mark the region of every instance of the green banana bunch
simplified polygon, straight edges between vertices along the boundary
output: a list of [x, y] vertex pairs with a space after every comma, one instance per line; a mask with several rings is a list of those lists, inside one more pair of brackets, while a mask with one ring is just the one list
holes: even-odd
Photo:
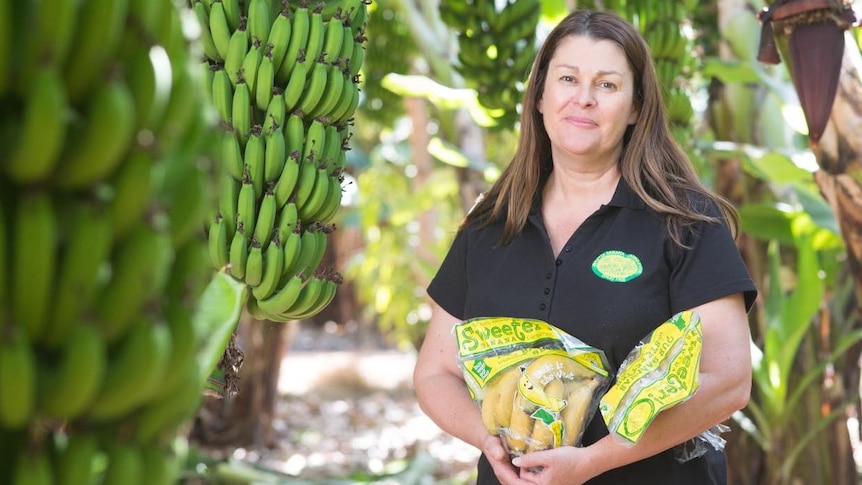
[[[200, 44], [189, 42], [182, 25], [186, 13], [218, 26], [220, 9], [231, 33], [245, 18], [238, 0], [210, 1], [182, 6], [171, 0], [94, 0], [22, 1], [0, 0], [0, 94], [6, 108], [0, 114], [0, 142], [7, 152], [0, 164], [0, 439], [4, 456], [0, 462], [0, 483], [20, 484], [41, 483], [173, 483], [178, 471], [164, 445], [194, 413], [200, 401], [205, 377], [195, 360], [207, 337], [193, 327], [190, 314], [212, 273], [203, 229], [213, 195], [207, 163], [216, 155], [216, 115], [228, 123], [233, 119], [233, 85], [226, 71], [227, 90], [215, 92], [216, 67], [225, 72], [224, 57], [202, 65], [193, 49], [218, 50], [208, 27]], [[185, 401], [164, 418], [145, 418], [151, 432], [122, 433], [136, 417], [155, 416], [175, 394]], [[132, 452], [112, 444], [108, 436], [136, 437]], [[269, 25], [256, 16], [249, 35], [268, 35]], [[236, 50], [250, 51], [251, 38]]]
[[459, 52], [457, 69], [467, 81], [469, 86], [476, 89], [478, 100], [496, 121], [499, 129], [511, 129], [518, 120], [518, 104], [521, 98], [523, 81], [527, 78], [535, 52], [536, 28], [541, 11], [539, 0], [509, 0], [498, 9], [495, 0], [476, 0], [471, 3], [455, 0], [443, 0], [440, 5], [440, 19], [457, 33]]
[[213, 2], [196, 2], [191, 6], [203, 31], [200, 38], [206, 59], [203, 71], [210, 84], [208, 93], [222, 127], [218, 133], [218, 205], [208, 218], [207, 253], [214, 269], [226, 272], [249, 286], [249, 308], [260, 303], [275, 321], [287, 321], [292, 292], [300, 302], [292, 314], [314, 315], [333, 299], [337, 277], [313, 277], [321, 262], [332, 223], [341, 202], [345, 152], [349, 147], [349, 126], [360, 101], [357, 77], [365, 58], [365, 29], [368, 17], [367, 0], [341, 0], [311, 4], [308, 0], [285, 2], [254, 0], [237, 4], [217, 0]]

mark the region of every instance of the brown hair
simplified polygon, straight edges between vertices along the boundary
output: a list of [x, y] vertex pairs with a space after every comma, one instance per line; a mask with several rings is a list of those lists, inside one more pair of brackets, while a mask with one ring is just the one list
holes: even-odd
[[632, 190], [651, 208], [666, 216], [669, 237], [682, 246], [681, 229], [697, 221], [716, 222], [716, 218], [703, 214], [703, 202], [694, 204], [694, 200], [714, 200], [731, 229], [735, 231], [738, 221], [734, 208], [729, 202], [711, 192], [702, 185], [687, 156], [672, 137], [669, 128], [662, 94], [648, 46], [637, 30], [625, 20], [614, 13], [582, 10], [569, 14], [549, 34], [534, 60], [523, 101], [518, 147], [511, 161], [499, 178], [466, 217], [462, 225], [487, 225], [505, 216], [505, 224], [501, 244], [507, 244], [523, 229], [532, 206], [541, 197], [541, 191], [552, 169], [552, 159], [550, 141], [538, 109], [551, 59], [562, 40], [570, 36], [584, 36], [594, 40], [610, 40], [621, 47], [632, 70], [635, 84], [634, 102], [639, 115], [634, 125], [629, 126], [624, 136], [619, 168], [622, 177]]

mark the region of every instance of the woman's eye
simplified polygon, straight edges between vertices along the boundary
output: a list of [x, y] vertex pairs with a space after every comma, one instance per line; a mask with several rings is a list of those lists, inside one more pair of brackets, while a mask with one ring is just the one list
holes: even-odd
[[562, 81], [567, 82], [574, 82], [575, 80], [573, 76], [562, 76], [561, 79]]
[[613, 83], [605, 81], [599, 83], [599, 86], [604, 89], [613, 89], [617, 86]]

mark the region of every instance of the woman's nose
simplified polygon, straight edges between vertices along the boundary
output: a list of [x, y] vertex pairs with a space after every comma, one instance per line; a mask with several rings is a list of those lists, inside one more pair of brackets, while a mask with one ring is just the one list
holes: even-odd
[[586, 85], [581, 85], [576, 88], [575, 93], [573, 93], [573, 101], [581, 106], [592, 106], [595, 102], [595, 97], [592, 86]]

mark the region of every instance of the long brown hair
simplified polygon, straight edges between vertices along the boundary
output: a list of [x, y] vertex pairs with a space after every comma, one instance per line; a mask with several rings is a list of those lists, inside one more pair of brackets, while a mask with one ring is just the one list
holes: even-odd
[[619, 167], [622, 178], [645, 203], [666, 218], [669, 237], [682, 246], [681, 229], [697, 221], [716, 222], [716, 218], [701, 213], [702, 203], [693, 203], [693, 199], [710, 199], [715, 202], [731, 229], [735, 232], [738, 221], [734, 207], [726, 200], [714, 194], [703, 186], [687, 156], [671, 136], [661, 90], [648, 46], [637, 30], [629, 23], [614, 13], [583, 10], [570, 13], [549, 34], [534, 60], [523, 101], [518, 147], [510, 163], [490, 189], [474, 206], [462, 224], [483, 226], [505, 217], [505, 223], [501, 244], [508, 244], [523, 228], [533, 205], [541, 196], [541, 191], [553, 168], [550, 141], [537, 106], [542, 96], [550, 61], [562, 40], [570, 36], [584, 36], [591, 39], [612, 41], [621, 47], [632, 70], [635, 84], [634, 103], [638, 111], [638, 119], [625, 133]]

